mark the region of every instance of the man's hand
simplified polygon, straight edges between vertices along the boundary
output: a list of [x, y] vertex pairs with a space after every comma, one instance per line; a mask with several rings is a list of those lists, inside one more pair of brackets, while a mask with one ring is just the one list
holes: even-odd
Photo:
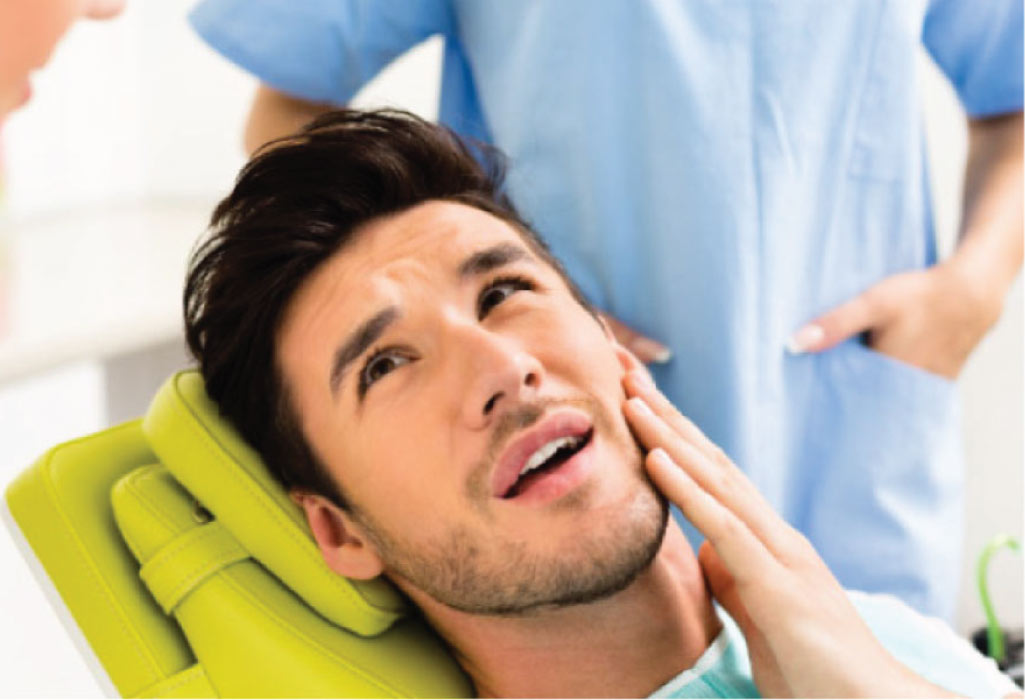
[[925, 270], [903, 273], [885, 279], [858, 296], [814, 320], [795, 333], [787, 347], [793, 352], [815, 352], [827, 349], [853, 336], [867, 333], [869, 346], [879, 352], [938, 375], [952, 379], [956, 378], [971, 352], [1000, 316], [1003, 295], [990, 293], [952, 260]]
[[876, 640], [820, 557], [805, 538], [781, 519], [728, 457], [670, 404], [638, 367], [623, 380], [628, 397], [623, 410], [637, 438], [649, 451], [644, 464], [655, 484], [707, 538], [698, 556], [713, 595], [737, 622], [747, 641], [755, 683], [764, 697], [794, 696], [815, 697], [935, 697], [951, 695], [905, 668]]

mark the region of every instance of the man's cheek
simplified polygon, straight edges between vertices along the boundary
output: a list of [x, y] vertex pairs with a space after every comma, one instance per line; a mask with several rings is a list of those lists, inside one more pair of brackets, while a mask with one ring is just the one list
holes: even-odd
[[617, 356], [615, 346], [609, 338], [598, 328], [592, 333], [578, 333], [571, 340], [573, 347], [573, 356], [579, 359], [579, 364], [591, 380], [612, 381], [618, 386], [620, 377], [623, 373], [621, 365]]
[[621, 379], [622, 371], [614, 354], [595, 347], [581, 344], [572, 351], [567, 369], [570, 381], [575, 387], [600, 400], [607, 406], [618, 407], [624, 397]]

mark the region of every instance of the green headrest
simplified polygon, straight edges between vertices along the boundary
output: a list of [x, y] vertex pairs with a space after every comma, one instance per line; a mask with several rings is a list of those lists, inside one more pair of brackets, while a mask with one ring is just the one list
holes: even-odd
[[143, 421], [142, 429], [155, 454], [171, 473], [246, 548], [251, 555], [328, 620], [361, 636], [374, 636], [386, 630], [404, 613], [405, 602], [392, 585], [385, 580], [353, 581], [341, 577], [326, 566], [308, 528], [302, 512], [275, 481], [255, 451], [248, 446], [224, 418], [206, 394], [200, 374], [192, 369], [174, 374], [157, 393]]

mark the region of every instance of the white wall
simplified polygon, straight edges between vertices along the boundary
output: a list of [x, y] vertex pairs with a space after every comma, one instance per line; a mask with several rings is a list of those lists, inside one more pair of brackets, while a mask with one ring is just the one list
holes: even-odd
[[[254, 83], [202, 45], [183, 22], [191, 0], [129, 3], [126, 15], [109, 24], [84, 24], [74, 29], [51, 63], [37, 78], [35, 102], [12, 118], [2, 134], [7, 177], [6, 218], [8, 225], [62, 208], [96, 207], [131, 200], [177, 197], [212, 202], [227, 190], [241, 161], [241, 128]], [[966, 556], [972, 561], [984, 540], [999, 531], [1022, 535], [1022, 291], [1019, 279], [1001, 322], [974, 355], [961, 381], [968, 466]], [[85, 696], [99, 693], [77, 653], [58, 625], [6, 534], [0, 534], [0, 620], [0, 696]], [[95, 365], [81, 364], [0, 388], [0, 484], [6, 484], [28, 461], [54, 443], [101, 427], [100, 380]], [[937, 216], [942, 237], [950, 247], [956, 231], [965, 143], [963, 119], [948, 86], [929, 64], [925, 89]], [[357, 104], [399, 104], [429, 117], [436, 116], [440, 42], [432, 40], [396, 64], [362, 93]], [[994, 559], [992, 579], [998, 613], [1011, 624], [1022, 625], [1022, 568], [1020, 559], [1008, 554]], [[979, 624], [982, 618], [972, 588], [971, 568], [966, 565], [956, 627], [963, 632]]]
[[7, 177], [6, 207], [8, 216], [20, 218], [53, 210], [149, 197], [205, 197], [226, 192], [243, 160], [239, 136], [253, 83], [195, 38], [185, 22], [185, 11], [191, 2], [162, 0], [158, 3], [131, 2], [123, 15], [110, 22], [80, 22], [66, 35], [49, 66], [36, 75], [33, 102], [10, 118], [3, 135]]

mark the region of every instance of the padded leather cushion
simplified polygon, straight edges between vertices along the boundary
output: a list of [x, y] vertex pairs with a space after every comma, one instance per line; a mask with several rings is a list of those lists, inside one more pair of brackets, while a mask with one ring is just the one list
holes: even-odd
[[415, 615], [408, 616], [383, 633], [367, 639], [331, 624], [307, 606], [277, 578], [250, 558], [223, 525], [195, 508], [195, 500], [160, 464], [135, 469], [116, 483], [112, 493], [113, 508], [120, 531], [141, 565], [141, 576], [164, 607], [170, 609], [186, 635], [210, 694], [228, 697], [460, 697], [472, 691], [463, 673], [431, 630]]
[[157, 461], [143, 436], [138, 419], [52, 448], [20, 475], [6, 490], [6, 500], [12, 516], [117, 691], [126, 697], [153, 694], [149, 689], [193, 665], [196, 660], [178, 625], [164, 615], [141, 581], [137, 563], [123, 541], [114, 520], [110, 500], [111, 489], [119, 479], [136, 468]]
[[405, 601], [385, 579], [353, 582], [336, 574], [326, 566], [308, 528], [304, 516], [270, 474], [255, 451], [244, 442], [205, 393], [201, 376], [193, 369], [174, 374], [157, 393], [141, 425], [152, 450], [172, 474], [190, 492], [230, 531], [252, 556], [328, 620], [359, 635], [374, 636], [386, 630], [405, 612]]

